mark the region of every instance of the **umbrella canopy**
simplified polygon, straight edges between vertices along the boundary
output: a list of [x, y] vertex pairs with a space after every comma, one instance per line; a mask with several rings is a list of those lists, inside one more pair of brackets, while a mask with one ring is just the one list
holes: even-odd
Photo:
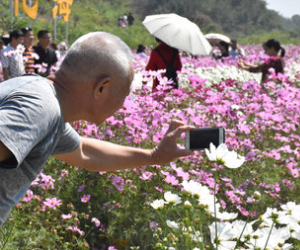
[[218, 42], [222, 41], [226, 43], [230, 43], [231, 41], [232, 40], [228, 37], [222, 34], [216, 33], [208, 33], [210, 34], [206, 34], [205, 37], [212, 45], [216, 45]]
[[143, 22], [143, 24], [151, 34], [170, 46], [177, 49], [185, 51], [194, 55], [209, 55], [211, 50], [211, 46], [207, 40], [202, 33], [199, 27], [194, 23], [190, 21], [186, 18], [180, 16], [176, 14], [170, 13], [172, 14], [167, 14], [153, 15], [147, 16]]

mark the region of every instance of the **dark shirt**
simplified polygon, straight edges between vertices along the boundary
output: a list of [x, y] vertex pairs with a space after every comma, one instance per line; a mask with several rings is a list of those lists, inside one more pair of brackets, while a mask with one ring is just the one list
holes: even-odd
[[[179, 71], [181, 70], [182, 66], [178, 50], [171, 47], [164, 43], [160, 43], [157, 47], [157, 48], [167, 61], [168, 62], [170, 63], [174, 54], [174, 50], [177, 54], [173, 64], [175, 68]], [[168, 67], [167, 66], [161, 57], [157, 52], [155, 49], [151, 52], [149, 61], [146, 67], [146, 71], [150, 71], [151, 70], [156, 71], [161, 69], [165, 69]], [[155, 91], [157, 86], [160, 83], [156, 77], [153, 82], [153, 85], [152, 90]]]
[[[35, 59], [35, 64], [39, 64], [46, 63], [47, 65], [45, 74], [47, 77], [50, 73], [51, 66], [55, 65], [55, 64], [58, 60], [55, 52], [52, 48], [48, 48], [46, 51], [41, 45], [37, 44], [39, 45], [33, 47], [34, 50], [37, 55], [38, 53], [39, 59]], [[38, 73], [37, 71], [36, 69], [36, 73]]]
[[273, 56], [268, 59], [263, 64], [259, 65], [256, 67], [252, 67], [250, 68], [250, 72], [262, 72], [262, 82], [266, 82], [268, 78], [270, 68], [274, 68], [276, 74], [285, 72], [284, 71], [284, 68], [285, 64], [284, 59], [280, 57], [273, 57]]

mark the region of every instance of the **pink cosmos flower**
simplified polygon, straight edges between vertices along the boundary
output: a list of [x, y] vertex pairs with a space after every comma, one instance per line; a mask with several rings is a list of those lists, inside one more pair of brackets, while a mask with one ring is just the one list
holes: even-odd
[[92, 223], [95, 223], [95, 226], [98, 227], [99, 227], [101, 223], [100, 222], [97, 218], [93, 217], [91, 220]]
[[85, 186], [83, 183], [78, 189], [77, 191], [80, 193], [81, 192], [84, 190]]
[[28, 189], [30, 190], [27, 190], [26, 194], [23, 198], [23, 201], [26, 202], [27, 202], [31, 201], [34, 196], [32, 190]]
[[85, 203], [89, 202], [89, 201], [91, 197], [91, 195], [89, 194], [85, 195], [83, 195], [82, 199], [81, 197], [81, 202]]
[[121, 192], [123, 190], [124, 186], [124, 181], [121, 177], [117, 176], [113, 176], [112, 180], [112, 184]]
[[67, 230], [79, 233], [81, 236], [84, 235], [84, 231], [80, 230], [77, 226], [72, 226], [74, 227], [70, 226], [65, 229]]
[[41, 188], [46, 190], [53, 189], [54, 189], [55, 178], [54, 180], [50, 175], [46, 175], [42, 173], [40, 175], [41, 178], [40, 181]]
[[63, 214], [61, 215], [62, 219], [68, 219], [72, 218], [72, 214]]
[[46, 198], [44, 202], [43, 203], [45, 206], [46, 207], [50, 208], [55, 209], [62, 204], [62, 201], [56, 198]]
[[143, 171], [142, 176], [139, 177], [140, 179], [145, 180], [151, 180], [153, 175], [151, 172]]

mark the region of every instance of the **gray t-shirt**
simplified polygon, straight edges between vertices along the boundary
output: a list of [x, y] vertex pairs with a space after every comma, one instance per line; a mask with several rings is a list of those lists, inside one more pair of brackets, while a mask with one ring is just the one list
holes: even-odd
[[14, 157], [8, 161], [0, 163], [0, 227], [8, 216], [13, 206], [23, 198], [31, 184], [42, 170], [50, 155], [71, 152], [77, 149], [80, 144], [80, 138], [76, 131], [68, 124], [64, 122], [59, 102], [54, 86], [44, 78], [37, 76], [22, 76], [0, 83], [0, 141], [13, 153]]

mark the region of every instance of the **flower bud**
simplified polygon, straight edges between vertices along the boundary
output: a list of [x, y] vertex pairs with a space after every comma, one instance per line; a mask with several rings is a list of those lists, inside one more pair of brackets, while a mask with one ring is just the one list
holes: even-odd
[[257, 191], [255, 191], [253, 195], [254, 199], [257, 200], [261, 199], [261, 193]]
[[184, 207], [188, 209], [192, 208], [192, 205], [188, 200], [184, 202]]

